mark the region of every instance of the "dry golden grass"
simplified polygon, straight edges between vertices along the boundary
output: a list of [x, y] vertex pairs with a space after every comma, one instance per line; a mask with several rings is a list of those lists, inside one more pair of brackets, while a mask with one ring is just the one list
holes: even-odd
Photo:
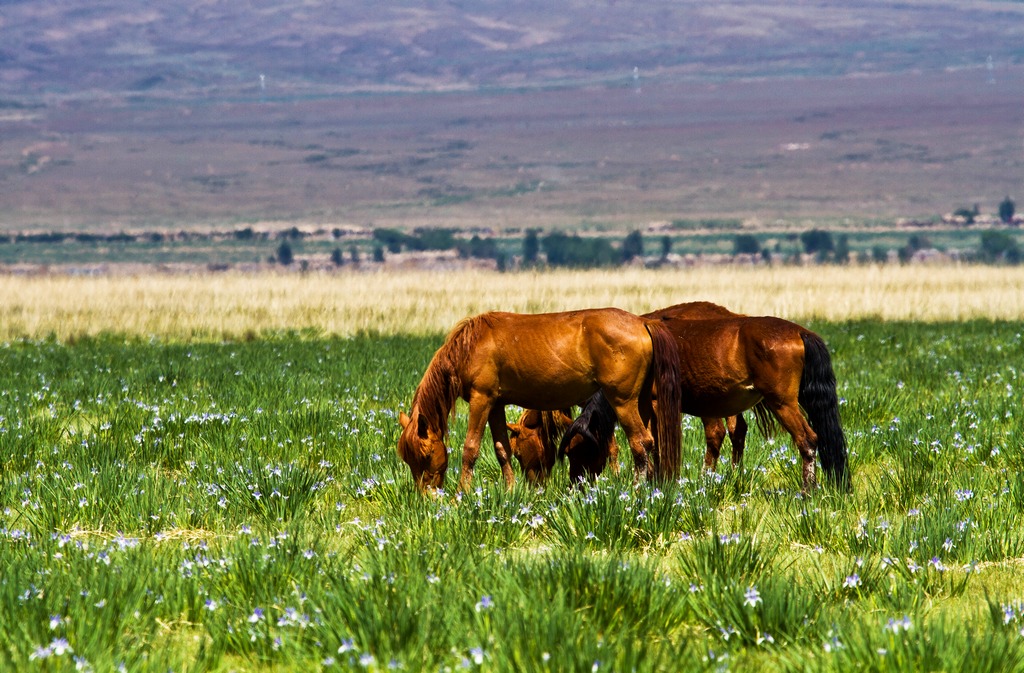
[[508, 273], [473, 271], [312, 274], [307, 275], [243, 274], [178, 276], [156, 275], [88, 277], [46, 276], [0, 278], [0, 339], [55, 337], [63, 340], [106, 332], [174, 339], [242, 338], [269, 330], [314, 330], [343, 336], [364, 332], [425, 334], [445, 332], [462, 317], [489, 310], [540, 312], [613, 305], [639, 313], [684, 301], [710, 300], [747, 314], [771, 314], [795, 320], [868, 318], [928, 321], [986, 318], [1024, 320], [1024, 269], [974, 266], [936, 267], [849, 267], [705, 268], [682, 270], [567, 271]]

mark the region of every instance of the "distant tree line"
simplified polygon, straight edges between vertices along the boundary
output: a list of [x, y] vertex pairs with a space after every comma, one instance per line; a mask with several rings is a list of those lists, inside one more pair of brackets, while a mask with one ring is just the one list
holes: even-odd
[[[828, 230], [812, 229], [793, 236], [793, 240], [799, 240], [802, 254], [812, 255], [817, 263], [847, 264], [855, 260], [855, 254], [850, 250], [848, 234], [840, 234], [835, 237]], [[1022, 260], [1022, 252], [1016, 238], [1009, 232], [1002, 230], [981, 231], [979, 246], [976, 250], [963, 253], [963, 258], [969, 261], [993, 264], [1019, 264]], [[733, 255], [760, 255], [769, 261], [772, 257], [772, 250], [766, 247], [762, 248], [758, 236], [751, 234], [738, 234], [733, 239]], [[902, 263], [910, 262], [920, 251], [936, 250], [928, 237], [922, 234], [911, 234], [904, 245], [895, 250], [897, 260]], [[889, 250], [881, 246], [874, 246], [869, 253], [860, 255], [859, 261], [871, 261], [877, 263], [886, 263], [889, 259]], [[781, 246], [776, 242], [775, 253], [781, 253]]]
[[[660, 244], [647, 245], [640, 230], [633, 230], [621, 239], [606, 236], [528, 229], [523, 232], [520, 252], [514, 249], [515, 241], [476, 234], [467, 239], [456, 228], [422, 227], [409, 232], [394, 228], [372, 229], [370, 260], [383, 263], [387, 255], [410, 251], [456, 251], [459, 257], [494, 260], [498, 269], [505, 270], [514, 256], [522, 267], [606, 268], [642, 260], [647, 265], [667, 262], [675, 244], [671, 235], [661, 235]], [[852, 253], [848, 234], [813, 228], [799, 233], [776, 235], [774, 245], [761, 243], [764, 235], [740, 231], [732, 235], [732, 255], [771, 261], [798, 262], [810, 255], [818, 263], [844, 264], [856, 261], [887, 262], [892, 255], [901, 262], [908, 262], [920, 253], [935, 250], [935, 245], [922, 233], [912, 234], [904, 245], [894, 250], [876, 245], [866, 252]], [[298, 260], [293, 245], [312, 235], [294, 226], [275, 232], [256, 232], [250, 226], [227, 232], [127, 233], [53, 232], [0, 235], [0, 243], [160, 243], [166, 241], [207, 240], [213, 238], [231, 238], [242, 241], [262, 241], [276, 239], [279, 243], [274, 253], [266, 258], [269, 262], [289, 266]], [[960, 253], [960, 258], [983, 263], [1018, 264], [1022, 262], [1022, 251], [1015, 235], [1006, 230], [981, 231], [977, 249]], [[742, 228], [739, 220], [676, 220], [671, 225], [672, 230], [701, 228], [722, 231]], [[333, 266], [360, 263], [365, 242], [349, 242], [345, 250], [336, 246], [329, 255]], [[1014, 200], [1007, 196], [998, 206], [998, 217], [1006, 224], [1018, 224]], [[966, 224], [975, 224], [981, 209], [976, 206], [957, 209], [954, 213]], [[336, 241], [349, 233], [336, 227], [331, 233]]]
[[[561, 232], [552, 232], [539, 239], [539, 230], [528, 230], [523, 245], [523, 266], [535, 266], [540, 262], [539, 252], [543, 250], [547, 267], [594, 268], [609, 267], [630, 263], [637, 259], [643, 259], [645, 252], [644, 238], [639, 230], [631, 231], [619, 244], [607, 237], [583, 236]], [[665, 236], [662, 240], [662, 258], [667, 257], [671, 247], [671, 238]]]
[[375, 228], [373, 232], [373, 239], [385, 248], [389, 253], [396, 254], [404, 249], [414, 251], [439, 250], [448, 250], [456, 247], [455, 230], [446, 228], [420, 228], [409, 234], [397, 229], [389, 228]]
[[[644, 240], [640, 230], [630, 232], [621, 243], [605, 237], [552, 232], [542, 236], [539, 229], [528, 229], [523, 236], [521, 264], [528, 267], [535, 266], [542, 262], [550, 267], [591, 268], [609, 267], [628, 262], [644, 256]], [[504, 269], [508, 262], [508, 254], [501, 250], [496, 239], [475, 235], [468, 240], [456, 238], [457, 230], [419, 228], [410, 234], [397, 229], [379, 228], [372, 232], [378, 251], [396, 254], [403, 251], [449, 250], [454, 249], [464, 258], [495, 259], [499, 269]]]

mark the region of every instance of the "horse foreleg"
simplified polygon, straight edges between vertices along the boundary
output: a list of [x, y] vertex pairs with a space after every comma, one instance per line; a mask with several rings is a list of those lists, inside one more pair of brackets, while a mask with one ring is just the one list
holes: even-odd
[[[474, 467], [479, 455], [481, 441], [491, 410], [491, 400], [482, 396], [473, 396], [469, 402], [469, 418], [467, 432], [462, 455], [462, 468], [460, 476], [460, 489], [464, 492], [469, 492], [471, 487]], [[507, 429], [504, 436], [505, 446], [508, 446]]]
[[495, 454], [508, 489], [514, 485], [515, 479], [510, 462], [510, 444], [504, 406], [499, 404], [492, 406], [489, 416], [489, 425], [494, 446]]
[[790, 434], [802, 460], [802, 467], [803, 493], [807, 493], [816, 486], [816, 466], [815, 462], [816, 454], [817, 436], [805, 419], [797, 403], [783, 405], [772, 409], [782, 425]]
[[720, 449], [726, 435], [726, 428], [720, 418], [710, 418], [702, 417], [701, 420], [703, 424], [706, 446], [705, 460], [704, 463], [705, 468], [715, 472], [720, 455]]
[[742, 463], [745, 447], [745, 439], [748, 428], [748, 424], [741, 413], [726, 419], [726, 424], [732, 447], [732, 463], [734, 467], [739, 467]]
[[619, 454], [619, 448], [613, 431], [608, 437], [605, 452], [611, 465], [612, 473], [617, 475], [620, 471]]

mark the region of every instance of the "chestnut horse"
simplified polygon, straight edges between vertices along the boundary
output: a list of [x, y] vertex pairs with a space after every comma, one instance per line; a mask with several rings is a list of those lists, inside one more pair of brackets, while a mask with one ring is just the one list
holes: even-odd
[[[507, 403], [541, 410], [561, 409], [581, 403], [597, 391], [602, 393], [607, 409], [623, 427], [633, 454], [637, 478], [664, 477], [671, 479], [678, 474], [681, 450], [679, 420], [679, 359], [672, 335], [659, 320], [647, 320], [618, 309], [610, 308], [534, 315], [492, 312], [465, 319], [455, 327], [432, 359], [414, 395], [410, 415], [400, 414], [402, 430], [396, 451], [410, 467], [414, 481], [421, 490], [441, 488], [449, 464], [445, 444], [449, 417], [460, 397], [469, 403], [469, 421], [463, 450], [460, 488], [469, 490], [485, 425], [490, 427], [497, 459], [507, 486], [514, 484], [504, 408]], [[655, 385], [664, 402], [655, 411], [652, 400]], [[657, 445], [651, 431], [653, 425], [658, 433]]]
[[[760, 423], [774, 418], [789, 432], [802, 460], [803, 489], [807, 491], [816, 485], [816, 455], [829, 482], [846, 490], [850, 484], [847, 469], [847, 446], [839, 416], [836, 382], [827, 345], [819, 336], [804, 327], [779, 318], [737, 316], [695, 320], [675, 315], [676, 306], [645, 315], [662, 323], [674, 335], [681, 362], [681, 412], [706, 418], [731, 417], [753, 407]], [[614, 418], [609, 415], [599, 394], [594, 394], [560, 442], [564, 451], [577, 436], [582, 438], [569, 452], [571, 477], [599, 473], [608, 459], [608, 444], [613, 440]], [[713, 469], [718, 457], [710, 442], [704, 463]], [[742, 460], [742, 443], [734, 440], [734, 462]]]
[[[545, 479], [560, 456], [557, 443], [573, 419], [568, 410], [550, 412], [528, 409], [523, 411], [519, 423], [508, 425], [512, 452], [519, 462], [523, 472], [531, 483], [540, 483]], [[706, 465], [713, 469], [719, 456], [721, 446], [727, 433], [733, 444], [733, 463], [737, 464], [742, 456], [747, 426], [741, 413], [725, 419], [702, 417], [706, 444]], [[660, 319], [665, 312], [679, 318], [700, 319], [720, 317], [736, 317], [740, 315], [712, 302], [698, 301], [678, 305], [641, 316], [645, 318]], [[614, 418], [612, 428], [601, 434], [610, 440], [607, 445], [607, 451], [599, 454], [611, 463], [613, 471], [618, 472], [618, 446], [614, 439]], [[604, 467], [595, 465], [586, 466], [578, 460], [571, 471], [570, 478], [574, 483], [586, 474], [600, 472]], [[573, 447], [569, 446], [565, 451], [572, 451]]]
[[546, 411], [548, 410], [527, 409], [522, 412], [517, 423], [507, 424], [512, 455], [518, 460], [523, 474], [527, 481], [535, 485], [542, 483], [547, 478], [557, 459], [557, 448], [559, 440], [573, 420], [571, 409]]

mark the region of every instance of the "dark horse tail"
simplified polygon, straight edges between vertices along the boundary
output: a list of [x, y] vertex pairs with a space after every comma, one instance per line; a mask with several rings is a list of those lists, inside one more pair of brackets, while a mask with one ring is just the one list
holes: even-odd
[[[678, 349], [671, 334], [662, 323], [648, 321], [647, 328], [652, 340], [653, 351], [652, 366], [652, 382], [656, 384], [657, 402], [655, 413], [656, 436], [655, 475], [659, 478], [678, 478], [681, 461], [681, 410], [680, 365]], [[563, 435], [559, 447], [559, 457], [564, 456], [575, 438], [579, 439], [573, 449], [575, 460], [594, 474], [603, 469], [608, 458], [608, 447], [613, 440], [617, 419], [615, 411], [602, 392], [598, 391], [586, 403], [577, 417]]]
[[665, 325], [659, 321], [650, 321], [645, 324], [652, 340], [652, 375], [656, 382], [657, 402], [655, 410], [656, 438], [656, 451], [655, 476], [660, 479], [675, 480], [679, 476], [681, 461], [681, 417], [682, 395], [680, 384], [680, 357], [675, 338]]
[[799, 388], [798, 400], [807, 415], [809, 423], [817, 436], [817, 452], [824, 475], [835, 486], [848, 490], [851, 485], [849, 472], [847, 468], [847, 443], [840, 421], [835, 377], [828, 348], [820, 336], [808, 331], [802, 331], [801, 335], [804, 345], [804, 365]]

